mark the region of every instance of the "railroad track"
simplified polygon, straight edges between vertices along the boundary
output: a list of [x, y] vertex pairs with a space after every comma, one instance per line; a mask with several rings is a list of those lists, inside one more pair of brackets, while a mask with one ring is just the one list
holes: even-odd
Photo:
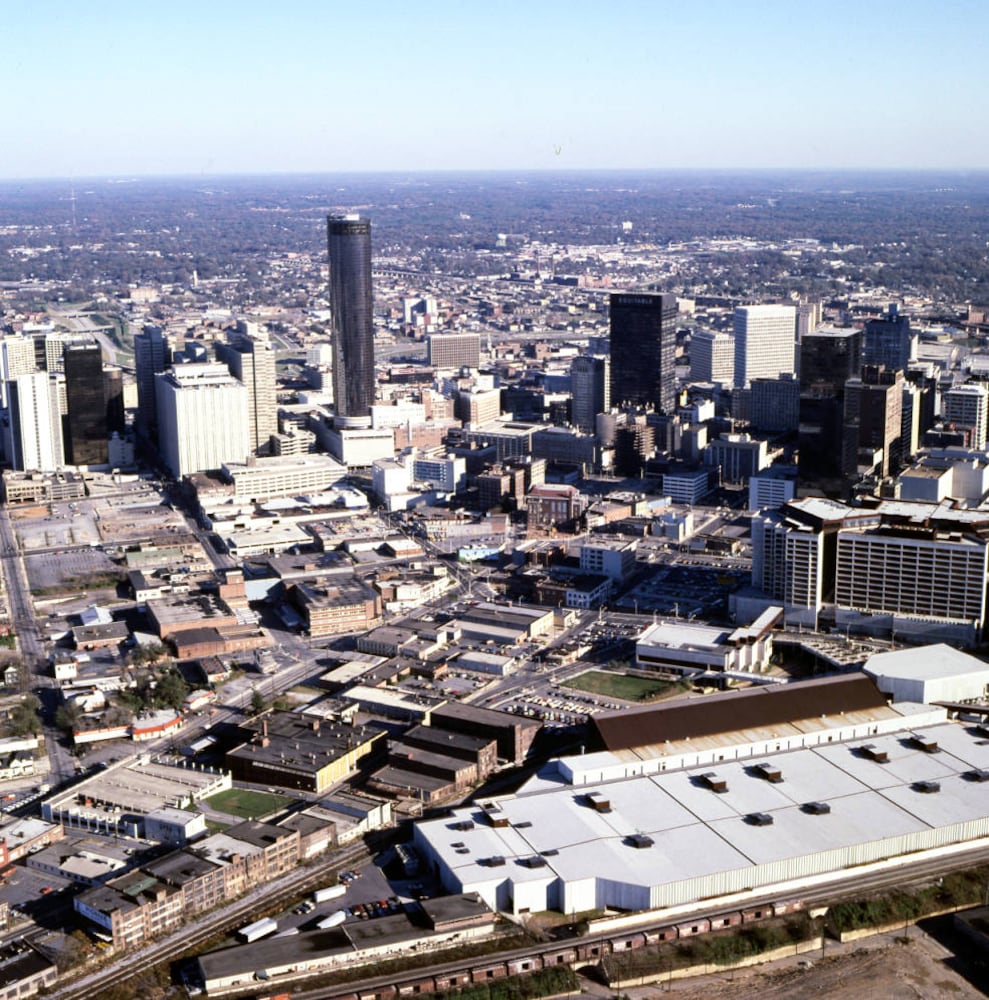
[[165, 938], [128, 953], [104, 969], [89, 973], [63, 986], [58, 985], [46, 995], [54, 1000], [88, 1000], [112, 986], [132, 978], [136, 970], [144, 969], [175, 958], [179, 954], [194, 948], [218, 934], [235, 928], [262, 908], [279, 906], [292, 900], [302, 893], [325, 884], [328, 871], [369, 863], [370, 859], [366, 846], [361, 842], [334, 855], [332, 859], [310, 868], [298, 869], [280, 879], [267, 884], [262, 902], [253, 895], [244, 897], [213, 913], [200, 915], [196, 923], [191, 923], [171, 933]]

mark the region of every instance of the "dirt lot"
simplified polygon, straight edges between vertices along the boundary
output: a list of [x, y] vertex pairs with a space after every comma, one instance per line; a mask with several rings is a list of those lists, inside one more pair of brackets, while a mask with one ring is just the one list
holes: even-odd
[[[673, 994], [683, 1000], [802, 1000], [839, 997], [843, 1000], [888, 1000], [904, 998], [922, 998], [926, 1000], [978, 1000], [987, 996], [945, 963], [947, 954], [938, 943], [917, 933], [907, 944], [891, 943], [889, 938], [846, 954], [821, 959], [808, 956], [811, 967], [802, 967], [794, 961], [772, 967], [673, 983]], [[626, 991], [635, 1000], [650, 1000], [666, 993], [666, 983], [650, 987], [639, 987]]]

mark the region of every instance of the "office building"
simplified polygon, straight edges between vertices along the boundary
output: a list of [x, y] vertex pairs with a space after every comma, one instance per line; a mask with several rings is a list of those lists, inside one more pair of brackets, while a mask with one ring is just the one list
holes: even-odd
[[765, 512], [752, 519], [753, 585], [784, 605], [788, 623], [815, 624], [817, 613], [830, 604], [838, 624], [873, 634], [915, 635], [962, 644], [976, 643], [984, 632], [987, 594], [986, 570], [989, 565], [989, 515], [985, 510], [962, 508], [948, 500], [939, 503], [883, 501], [872, 507], [854, 507], [832, 500], [809, 498], [786, 503], [777, 511]]
[[704, 449], [703, 457], [705, 465], [717, 467], [722, 483], [747, 483], [750, 477], [765, 469], [769, 464], [768, 446], [765, 440], [751, 437], [747, 434], [722, 434]]
[[823, 481], [836, 480], [841, 476], [842, 426], [844, 411], [845, 386], [848, 381], [861, 375], [863, 334], [861, 330], [826, 327], [805, 334], [800, 345], [799, 472], [802, 482], [820, 485]]
[[6, 408], [9, 404], [9, 397], [7, 383], [15, 380], [20, 375], [34, 373], [37, 369], [33, 338], [20, 336], [9, 336], [0, 340], [0, 407]]
[[902, 431], [903, 375], [901, 370], [890, 371], [879, 366], [865, 365], [861, 378], [850, 379], [845, 387], [842, 451], [843, 472], [846, 476], [873, 475], [884, 477], [898, 472], [902, 462], [901, 435]]
[[574, 426], [587, 433], [594, 433], [597, 414], [609, 412], [610, 406], [610, 359], [601, 357], [579, 356], [573, 360], [571, 368], [571, 420]]
[[986, 448], [987, 428], [987, 407], [989, 399], [985, 385], [969, 383], [953, 387], [945, 392], [942, 397], [944, 420], [955, 427], [970, 430], [969, 448], [980, 450]]
[[668, 294], [619, 293], [610, 295], [610, 329], [611, 403], [617, 406], [652, 407], [663, 413], [672, 414], [676, 405], [675, 359], [677, 304], [676, 295]]
[[368, 421], [375, 395], [374, 351], [371, 260], [371, 222], [356, 215], [328, 216], [328, 244], [330, 299], [332, 315], [333, 353], [333, 382], [335, 413], [340, 425], [355, 420], [361, 423]]
[[730, 332], [701, 330], [693, 334], [690, 345], [690, 377], [693, 382], [730, 386], [734, 378], [735, 352], [735, 340]]
[[734, 317], [735, 361], [734, 382], [740, 388], [756, 378], [773, 378], [794, 372], [795, 348], [796, 310], [793, 306], [777, 305], [753, 305], [735, 308]]
[[909, 322], [905, 316], [900, 316], [896, 304], [890, 304], [887, 313], [882, 317], [867, 321], [864, 331], [863, 364], [882, 365], [891, 370], [899, 369], [905, 371], [916, 355], [917, 337], [912, 333]]
[[269, 453], [271, 436], [278, 434], [278, 424], [276, 386], [276, 357], [275, 350], [266, 337], [249, 335], [237, 329], [229, 334], [229, 343], [216, 345], [216, 358], [227, 365], [229, 372], [242, 383], [247, 390], [250, 451], [257, 456]]
[[155, 393], [156, 397], [159, 450], [162, 460], [172, 475], [178, 478], [196, 472], [217, 469], [229, 462], [243, 462], [250, 453], [247, 388], [232, 376], [223, 364], [180, 364], [156, 377]]
[[20, 375], [8, 384], [9, 409], [5, 432], [4, 448], [7, 459], [15, 469], [23, 471], [52, 471], [65, 465], [62, 435], [62, 424], [59, 404], [57, 379], [43, 371]]
[[171, 365], [171, 350], [169, 342], [163, 330], [156, 325], [146, 325], [134, 338], [135, 362], [138, 396], [138, 411], [135, 423], [139, 433], [151, 441], [156, 440], [157, 426], [157, 414], [155, 390], [155, 377], [165, 371]]
[[428, 365], [438, 369], [460, 369], [464, 368], [477, 369], [480, 363], [480, 335], [473, 333], [435, 334], [427, 336]]
[[782, 375], [777, 378], [758, 378], [753, 380], [750, 387], [749, 404], [749, 422], [759, 430], [774, 433], [788, 433], [798, 430], [800, 422], [800, 382], [792, 375]]
[[104, 381], [102, 351], [98, 343], [67, 343], [64, 349], [63, 358], [67, 404], [67, 412], [63, 436], [66, 462], [78, 466], [91, 466], [106, 465], [108, 458], [107, 393]]

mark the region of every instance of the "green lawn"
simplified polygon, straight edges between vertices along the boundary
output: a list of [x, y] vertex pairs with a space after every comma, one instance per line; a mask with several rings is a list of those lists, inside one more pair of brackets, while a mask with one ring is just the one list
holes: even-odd
[[655, 680], [622, 674], [595, 670], [591, 670], [563, 682], [561, 686], [588, 692], [600, 696], [635, 702], [645, 702], [652, 701], [672, 693], [680, 688], [680, 684], [659, 680]]
[[263, 792], [235, 788], [212, 795], [205, 801], [211, 808], [221, 812], [247, 819], [265, 816], [285, 807], [291, 800], [284, 796]]

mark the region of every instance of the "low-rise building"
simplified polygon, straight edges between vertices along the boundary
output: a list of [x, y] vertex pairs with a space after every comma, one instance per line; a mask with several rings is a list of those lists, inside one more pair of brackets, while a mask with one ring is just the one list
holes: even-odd
[[0, 1000], [22, 1000], [54, 985], [58, 978], [57, 966], [30, 943], [20, 939], [6, 944], [0, 947]]
[[287, 712], [270, 712], [259, 721], [243, 727], [249, 738], [226, 754], [226, 764], [238, 780], [321, 793], [354, 772], [358, 761], [384, 747], [384, 732], [366, 727], [329, 724], [317, 717]]

